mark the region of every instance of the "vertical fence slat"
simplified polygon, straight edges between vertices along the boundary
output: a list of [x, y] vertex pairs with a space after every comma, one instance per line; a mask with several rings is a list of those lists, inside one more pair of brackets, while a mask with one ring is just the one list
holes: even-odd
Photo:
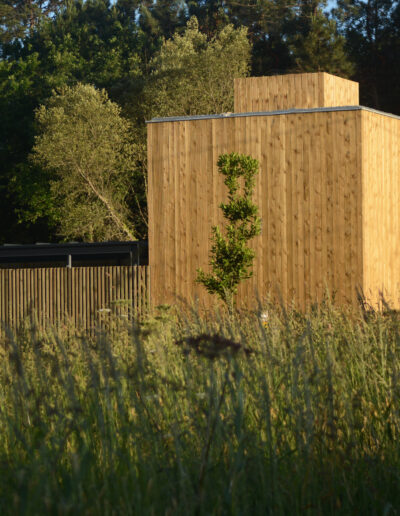
[[55, 324], [58, 328], [60, 325], [60, 270], [61, 269], [57, 268], [53, 270], [53, 279], [54, 283], [53, 285], [54, 307], [54, 314]]
[[15, 303], [13, 303], [13, 311], [12, 324], [16, 326], [18, 324], [17, 315], [18, 306], [17, 291], [17, 281], [16, 274], [17, 276], [16, 270], [12, 270], [12, 299], [15, 299]]
[[132, 267], [128, 267], [127, 274], [127, 297], [129, 301], [128, 310], [130, 314], [134, 314], [133, 308], [133, 304], [132, 285], [133, 273], [133, 269]]
[[80, 285], [80, 267], [73, 269], [74, 275], [73, 281], [74, 293], [74, 302], [75, 300], [74, 310], [73, 321], [74, 325], [81, 326], [81, 306]]
[[85, 293], [86, 287], [86, 278], [84, 269], [80, 267], [79, 269], [80, 271], [80, 283], [79, 287], [81, 306], [80, 310], [82, 322], [81, 323], [81, 327], [86, 328], [86, 291]]
[[49, 324], [58, 326], [69, 321], [76, 327], [87, 330], [91, 333], [109, 317], [108, 309], [120, 317], [140, 316], [150, 306], [150, 275], [148, 266], [102, 266], [104, 267], [0, 269], [0, 322], [2, 327], [6, 326], [16, 329], [27, 316], [32, 317], [41, 328]]
[[88, 279], [88, 328], [92, 333], [93, 329], [93, 323], [94, 307], [93, 298], [95, 286], [93, 282], [93, 269], [94, 268], [90, 267], [87, 269]]
[[5, 298], [4, 287], [4, 271], [0, 269], [0, 319], [2, 327], [5, 323], [5, 314], [4, 310], [5, 306], [5, 301], [4, 296]]

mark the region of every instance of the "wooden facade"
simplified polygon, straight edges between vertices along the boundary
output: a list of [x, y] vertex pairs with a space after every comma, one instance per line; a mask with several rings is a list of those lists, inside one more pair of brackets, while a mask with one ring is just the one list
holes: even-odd
[[234, 113], [300, 109], [346, 106], [357, 106], [359, 102], [359, 87], [358, 83], [322, 72], [316, 73], [292, 74], [263, 77], [241, 78], [235, 79], [234, 90]]
[[0, 269], [0, 321], [2, 327], [17, 328], [24, 319], [33, 316], [40, 326], [64, 324], [70, 323], [77, 328], [92, 330], [106, 322], [110, 314], [126, 317], [142, 314], [147, 308], [149, 303], [149, 268], [145, 266], [106, 266], [102, 267], [8, 269]]
[[157, 120], [148, 124], [149, 204], [149, 262], [152, 273], [151, 296], [153, 304], [167, 303], [198, 298], [208, 306], [212, 301], [203, 287], [195, 283], [197, 267], [208, 270], [211, 227], [223, 222], [219, 205], [226, 197], [226, 188], [216, 166], [219, 155], [233, 151], [250, 155], [259, 160], [260, 168], [255, 193], [255, 201], [259, 207], [262, 220], [262, 234], [252, 242], [256, 252], [253, 277], [242, 284], [239, 294], [240, 303], [251, 306], [271, 294], [304, 309], [312, 303], [320, 302], [327, 291], [341, 304], [356, 304], [358, 292], [363, 292], [373, 305], [379, 303], [381, 291], [395, 307], [399, 308], [400, 278], [400, 231], [399, 118], [357, 106], [275, 112], [266, 112]]
[[381, 294], [396, 308], [400, 308], [400, 119], [367, 111], [361, 111], [362, 130], [361, 139], [362, 143], [363, 213], [363, 286], [366, 297], [374, 306], [379, 305]]

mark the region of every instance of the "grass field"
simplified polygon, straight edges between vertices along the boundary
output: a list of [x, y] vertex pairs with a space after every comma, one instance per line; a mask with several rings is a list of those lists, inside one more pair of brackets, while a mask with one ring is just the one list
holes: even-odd
[[139, 325], [121, 326], [112, 333], [100, 333], [92, 339], [61, 330], [44, 334], [29, 328], [3, 338], [0, 345], [0, 514], [66, 514], [203, 515], [214, 514], [329, 515], [333, 514], [388, 515], [400, 514], [400, 322], [396, 314], [349, 314], [326, 305], [305, 315], [271, 308], [266, 328], [255, 314], [223, 314], [202, 318], [193, 311], [181, 317], [166, 309]]

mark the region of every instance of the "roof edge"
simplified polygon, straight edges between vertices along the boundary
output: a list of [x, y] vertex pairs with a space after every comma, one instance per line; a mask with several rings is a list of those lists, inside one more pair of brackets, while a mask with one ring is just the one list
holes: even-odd
[[219, 114], [205, 115], [179, 116], [160, 118], [156, 118], [146, 121], [146, 124], [157, 123], [186, 121], [201, 120], [216, 119], [233, 118], [253, 116], [271, 116], [293, 114], [326, 112], [347, 111], [358, 111], [362, 110], [393, 118], [400, 120], [400, 116], [373, 109], [368, 107], [358, 105], [356, 106], [348, 106], [330, 107], [314, 108], [296, 109], [271, 111], [240, 113], [235, 113], [231, 112]]

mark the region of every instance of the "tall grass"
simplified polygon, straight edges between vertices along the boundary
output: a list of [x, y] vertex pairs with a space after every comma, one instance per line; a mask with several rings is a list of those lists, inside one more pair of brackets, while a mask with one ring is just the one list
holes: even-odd
[[254, 314], [223, 314], [202, 318], [194, 312], [183, 317], [165, 311], [141, 324], [122, 327], [118, 332], [98, 334], [95, 338], [49, 331], [45, 334], [31, 329], [16, 334], [8, 333], [0, 344], [0, 514], [133, 514], [138, 515], [279, 514], [398, 514], [400, 506], [400, 323], [396, 314], [348, 314], [326, 305], [304, 316], [294, 311], [286, 312], [269, 307], [269, 324], [265, 328]]

